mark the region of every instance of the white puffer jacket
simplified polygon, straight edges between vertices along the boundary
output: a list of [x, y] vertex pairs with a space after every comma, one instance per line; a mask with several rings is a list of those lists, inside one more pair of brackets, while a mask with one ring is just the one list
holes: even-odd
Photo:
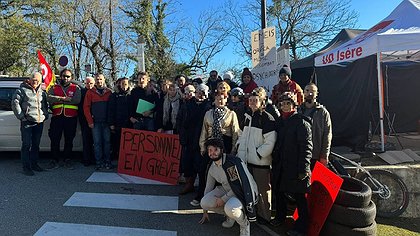
[[242, 134], [238, 139], [237, 144], [239, 145], [237, 155], [239, 157], [246, 163], [247, 163], [259, 166], [265, 166], [269, 167], [272, 162], [272, 157], [271, 155], [276, 142], [277, 134], [275, 130], [275, 121], [274, 117], [267, 112], [260, 112], [260, 111], [252, 113], [252, 111], [247, 111], [245, 114], [245, 125]]

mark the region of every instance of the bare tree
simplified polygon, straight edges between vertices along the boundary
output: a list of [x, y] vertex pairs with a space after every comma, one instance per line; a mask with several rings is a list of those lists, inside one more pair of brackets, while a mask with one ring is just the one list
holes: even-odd
[[292, 58], [295, 59], [313, 52], [313, 51], [329, 41], [333, 36], [343, 28], [350, 27], [354, 27], [358, 17], [356, 12], [350, 10], [350, 0], [319, 0], [315, 1], [297, 0], [274, 0], [273, 5], [268, 8], [268, 12], [271, 22], [276, 26], [280, 45], [287, 43], [291, 46], [291, 50]]
[[227, 0], [223, 11], [225, 16], [227, 16], [225, 19], [227, 20], [231, 30], [230, 37], [234, 39], [235, 43], [235, 52], [240, 55], [246, 55], [249, 59], [252, 56], [250, 36], [252, 31], [259, 29], [260, 18], [261, 0], [256, 0], [248, 1], [244, 4], [240, 5], [237, 1], [231, 0]]
[[189, 59], [184, 68], [194, 70], [192, 71], [200, 70], [205, 73], [210, 63], [215, 57], [219, 53], [229, 44], [229, 37], [231, 30], [230, 28], [226, 26], [226, 22], [220, 13], [215, 13], [218, 11], [212, 10], [201, 12], [198, 19], [198, 23], [191, 26], [186, 33], [189, 35], [184, 43], [189, 48], [185, 47], [183, 50], [190, 59]]

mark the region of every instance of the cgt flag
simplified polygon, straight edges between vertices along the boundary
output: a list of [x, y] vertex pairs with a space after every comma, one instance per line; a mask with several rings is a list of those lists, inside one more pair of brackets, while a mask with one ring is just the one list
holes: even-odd
[[54, 85], [56, 80], [55, 75], [52, 71], [52, 70], [48, 63], [47, 63], [40, 50], [37, 51], [39, 61], [41, 65], [42, 74], [43, 78], [43, 82], [45, 85], [45, 90], [47, 91]]

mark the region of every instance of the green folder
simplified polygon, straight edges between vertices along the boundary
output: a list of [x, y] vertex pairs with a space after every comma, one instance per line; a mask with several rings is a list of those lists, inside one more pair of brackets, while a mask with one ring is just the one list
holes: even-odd
[[148, 111], [152, 110], [155, 106], [156, 105], [142, 99], [139, 99], [137, 107], [136, 112], [140, 114], [146, 111]]

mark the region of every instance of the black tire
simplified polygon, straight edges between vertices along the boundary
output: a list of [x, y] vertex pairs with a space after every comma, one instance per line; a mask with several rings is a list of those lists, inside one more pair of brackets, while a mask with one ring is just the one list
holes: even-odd
[[375, 205], [372, 200], [369, 205], [365, 208], [360, 208], [346, 207], [335, 204], [333, 204], [328, 217], [327, 220], [346, 226], [359, 228], [360, 227], [366, 227], [370, 225], [375, 221], [376, 213], [376, 209]]
[[371, 200], [372, 192], [370, 188], [367, 184], [363, 182], [358, 179], [352, 178], [354, 177], [341, 176], [344, 180], [336, 199], [334, 203], [342, 206], [360, 208], [364, 208], [368, 206]]
[[372, 189], [373, 194], [371, 199], [375, 202], [377, 210], [377, 216], [381, 217], [388, 218], [396, 217], [402, 214], [406, 209], [409, 203], [409, 199], [408, 190], [405, 184], [402, 179], [390, 171], [377, 169], [379, 170], [370, 170], [369, 173], [377, 180], [381, 183], [387, 186], [390, 195], [384, 194], [374, 193], [379, 190], [373, 184], [369, 177], [365, 173], [358, 178], [368, 184]]
[[360, 228], [354, 228], [335, 223], [330, 221], [326, 221], [321, 231], [320, 236], [376, 236], [377, 230], [377, 226], [375, 221], [370, 225], [366, 227]]

